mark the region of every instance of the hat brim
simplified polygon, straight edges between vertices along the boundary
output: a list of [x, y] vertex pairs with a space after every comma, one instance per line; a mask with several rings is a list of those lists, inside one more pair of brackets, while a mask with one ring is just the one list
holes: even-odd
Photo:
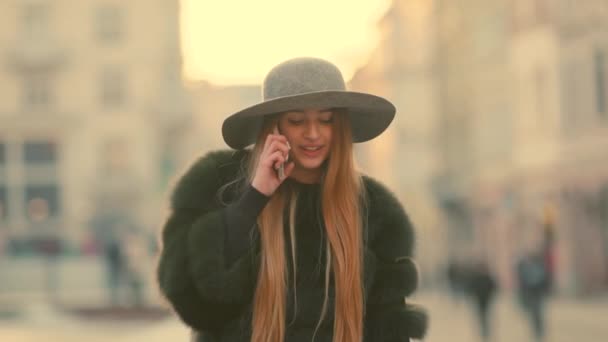
[[271, 99], [246, 108], [230, 116], [223, 122], [222, 133], [224, 141], [233, 149], [242, 149], [254, 143], [261, 128], [263, 120], [266, 115], [285, 112], [291, 110], [296, 110], [310, 108], [347, 108], [352, 128], [353, 142], [362, 142], [370, 140], [381, 134], [391, 123], [395, 115], [396, 110], [393, 104], [384, 98], [370, 94], [350, 91], [319, 91]]

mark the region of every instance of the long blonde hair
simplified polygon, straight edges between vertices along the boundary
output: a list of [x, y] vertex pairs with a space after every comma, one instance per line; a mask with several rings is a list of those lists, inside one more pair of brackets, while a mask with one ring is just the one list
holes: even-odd
[[[321, 197], [323, 218], [325, 225], [327, 240], [326, 248], [327, 258], [325, 269], [325, 293], [321, 316], [315, 330], [315, 335], [326, 315], [328, 299], [330, 274], [333, 271], [335, 292], [334, 342], [361, 341], [363, 333], [364, 302], [362, 280], [362, 226], [360, 213], [362, 184], [361, 177], [355, 168], [351, 128], [345, 111], [337, 108], [334, 112], [332, 140], [329, 157], [324, 168]], [[289, 207], [289, 217], [290, 239], [292, 254], [294, 289], [295, 295], [296, 247], [294, 230], [297, 193], [288, 187], [282, 185], [275, 192], [258, 218], [261, 246], [261, 260], [254, 300], [252, 327], [252, 342], [283, 342], [285, 335], [286, 298], [287, 276], [285, 242], [283, 231], [284, 209]], [[265, 138], [279, 118], [275, 117], [265, 122], [253, 151], [248, 174], [251, 181], [262, 150]]]

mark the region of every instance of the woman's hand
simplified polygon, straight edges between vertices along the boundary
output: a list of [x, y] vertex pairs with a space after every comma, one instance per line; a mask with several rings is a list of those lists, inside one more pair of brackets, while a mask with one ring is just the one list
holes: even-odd
[[[286, 137], [279, 134], [269, 134], [266, 139], [263, 150], [260, 156], [260, 160], [257, 166], [252, 184], [253, 187], [267, 196], [271, 196], [279, 186], [291, 173], [295, 166], [294, 161], [287, 163], [290, 147]], [[281, 164], [284, 164], [284, 178], [279, 178], [278, 170]]]

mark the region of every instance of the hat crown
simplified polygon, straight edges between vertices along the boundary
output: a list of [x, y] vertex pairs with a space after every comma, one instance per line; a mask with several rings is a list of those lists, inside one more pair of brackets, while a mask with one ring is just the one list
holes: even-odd
[[263, 97], [265, 101], [282, 97], [322, 91], [342, 91], [346, 90], [344, 79], [339, 69], [331, 63], [322, 59], [314, 58], [295, 58], [282, 63], [274, 67], [268, 74], [264, 80], [263, 87]]

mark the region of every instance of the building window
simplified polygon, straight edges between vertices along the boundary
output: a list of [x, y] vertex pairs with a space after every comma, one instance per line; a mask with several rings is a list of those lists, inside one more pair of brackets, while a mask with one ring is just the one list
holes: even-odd
[[[6, 219], [8, 215], [8, 191], [6, 185], [2, 184], [7, 180], [0, 178], [0, 222]], [[4, 167], [7, 163], [6, 156], [6, 144], [0, 140], [0, 169]]]
[[5, 166], [7, 162], [6, 151], [6, 145], [5, 143], [0, 141], [0, 167]]
[[604, 242], [604, 251], [607, 253], [606, 256], [608, 259], [608, 184], [604, 186], [604, 187], [600, 193], [600, 213], [601, 231], [603, 236]]
[[532, 21], [535, 14], [535, 5], [534, 1], [526, 0], [519, 0], [514, 2], [514, 6], [515, 18], [517, 22], [524, 23]]
[[547, 113], [547, 96], [546, 92], [547, 88], [547, 84], [546, 79], [547, 79], [546, 72], [540, 68], [535, 71], [534, 76], [535, 109], [536, 121], [536, 125], [542, 125], [547, 123], [548, 116]]
[[121, 138], [114, 138], [106, 141], [102, 147], [102, 150], [100, 154], [101, 158], [101, 168], [100, 170], [105, 177], [112, 177], [126, 174], [129, 170], [130, 164], [129, 151], [129, 147], [126, 140]]
[[43, 220], [50, 217], [58, 217], [60, 209], [59, 200], [59, 190], [57, 185], [50, 184], [48, 185], [27, 185], [25, 189], [25, 208], [27, 217], [32, 220], [37, 221]]
[[47, 32], [49, 25], [49, 7], [47, 3], [29, 3], [24, 5], [23, 10], [22, 20], [24, 28], [25, 34], [29, 36], [36, 36], [45, 34]]
[[102, 70], [100, 78], [100, 99], [102, 107], [107, 109], [118, 108], [124, 105], [126, 101], [126, 77], [122, 69], [114, 67], [107, 67]]
[[575, 0], [562, 0], [562, 6], [566, 11], [566, 13], [569, 13], [569, 11], [575, 10], [577, 1]]
[[0, 221], [3, 221], [7, 219], [8, 215], [8, 194], [7, 187], [3, 185], [0, 185]]
[[119, 41], [123, 38], [125, 21], [123, 9], [117, 6], [106, 5], [98, 8], [95, 14], [96, 35], [99, 41], [105, 43], [110, 43]]
[[604, 50], [596, 50], [594, 57], [595, 88], [596, 92], [596, 108], [597, 112], [604, 118], [608, 117], [607, 109], [606, 96], [606, 58]]
[[547, 5], [544, 0], [516, 0], [514, 3], [514, 19], [516, 23], [517, 27], [524, 27], [537, 24], [543, 20], [546, 15], [547, 9]]
[[38, 75], [26, 77], [24, 81], [23, 98], [24, 105], [27, 109], [46, 108], [52, 104], [52, 98], [50, 82], [48, 76]]
[[566, 132], [572, 132], [572, 129], [582, 126], [582, 119], [583, 113], [582, 106], [584, 98], [583, 97], [583, 91], [581, 88], [581, 75], [579, 64], [573, 60], [566, 63], [563, 88], [563, 100], [565, 103], [565, 108], [562, 129]]
[[57, 155], [56, 146], [54, 143], [47, 141], [30, 141], [24, 143], [24, 159], [26, 164], [54, 164], [57, 159]]

